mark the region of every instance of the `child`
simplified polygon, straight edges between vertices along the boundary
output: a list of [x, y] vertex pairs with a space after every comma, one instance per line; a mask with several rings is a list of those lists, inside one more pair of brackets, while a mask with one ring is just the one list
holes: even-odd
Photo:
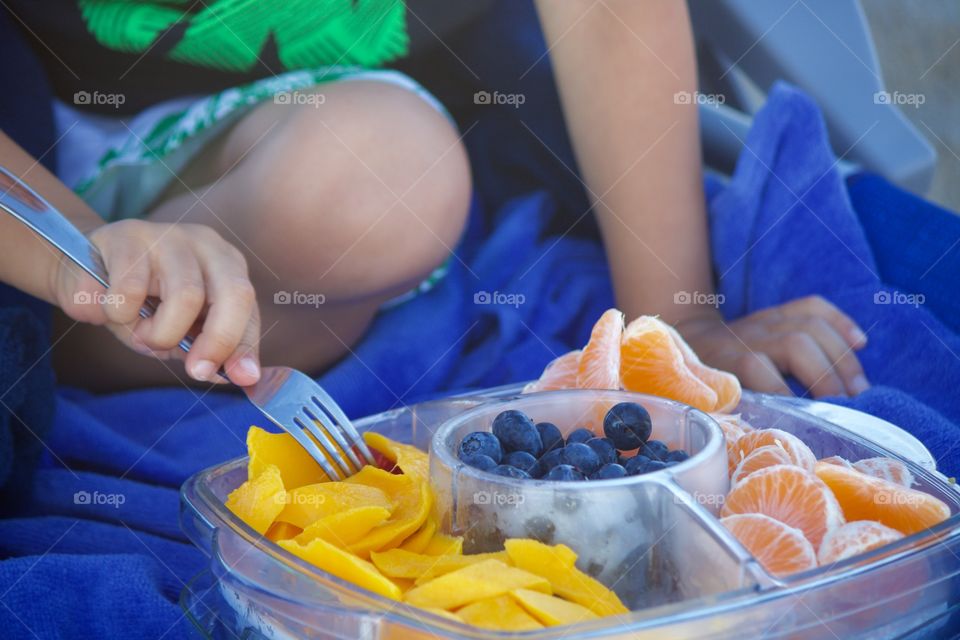
[[[106, 257], [112, 287], [125, 301], [114, 308], [78, 309], [68, 298], [93, 284], [56, 265], [40, 285], [19, 280], [12, 265], [1, 267], [0, 277], [56, 303], [71, 319], [104, 324], [136, 350], [162, 356], [178, 355], [174, 346], [196, 320], [203, 326], [185, 367], [192, 379], [212, 381], [220, 363], [239, 384], [255, 380], [258, 352], [271, 361], [315, 372], [346, 352], [383, 304], [439, 274], [434, 270], [450, 258], [464, 223], [471, 186], [467, 159], [458, 133], [437, 103], [412, 81], [394, 72], [369, 72], [337, 67], [343, 63], [384, 64], [423, 44], [409, 39], [404, 24], [422, 23], [431, 38], [430, 23], [456, 24], [482, 4], [384, 0], [306, 3], [294, 14], [270, 4], [222, 0], [187, 9], [157, 1], [59, 0], [60, 12], [23, 0], [11, 9], [36, 38], [59, 97], [56, 114], [61, 136], [61, 175], [108, 223], [90, 233]], [[695, 90], [695, 61], [686, 6], [675, 0], [537, 0], [578, 162], [601, 228], [619, 306], [630, 316], [656, 313], [674, 325], [709, 364], [735, 372], [748, 388], [789, 394], [781, 374], [793, 374], [816, 395], [860, 393], [868, 385], [854, 353], [867, 339], [854, 322], [821, 298], [800, 300], [726, 324], [712, 306], [674, 303], [676, 291], [712, 292], [695, 104], [676, 104], [675, 93]], [[79, 325], [65, 332], [60, 351], [83, 363], [84, 383], [101, 388], [159, 383], [170, 376], [167, 366], [124, 352], [97, 326]], [[89, 229], [97, 226], [89, 210], [35, 168], [24, 178]], [[4, 260], [35, 258], [43, 250], [3, 221]], [[160, 313], [152, 320], [136, 321], [136, 310], [146, 293], [160, 295]], [[6, 142], [0, 162], [26, 170], [29, 162]], [[210, 98], [190, 95], [238, 85]], [[101, 115], [122, 110], [137, 114], [132, 119]], [[103, 377], [91, 380], [89, 362], [96, 362]], [[309, 304], [287, 304], [292, 291]], [[259, 293], [259, 320], [251, 289]]]

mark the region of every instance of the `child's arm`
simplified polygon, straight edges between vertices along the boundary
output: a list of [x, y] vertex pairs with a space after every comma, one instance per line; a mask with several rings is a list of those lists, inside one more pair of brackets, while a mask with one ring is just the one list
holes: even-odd
[[[0, 164], [33, 188], [90, 237], [101, 252], [110, 277], [111, 288], [107, 291], [14, 217], [0, 211], [0, 280], [61, 308], [73, 320], [106, 325], [121, 341], [140, 352], [185, 359], [188, 373], [198, 380], [219, 381], [215, 373], [222, 365], [236, 384], [253, 384], [259, 377], [259, 314], [243, 256], [209, 228], [198, 225], [167, 225], [132, 220], [106, 224], [77, 196], [0, 131]], [[175, 346], [197, 321], [203, 324], [189, 355], [182, 354]], [[157, 312], [151, 319], [139, 319], [138, 311], [148, 294], [161, 298]]]
[[818, 395], [856, 393], [867, 385], [853, 350], [864, 345], [865, 337], [850, 319], [822, 300], [796, 302], [725, 325], [714, 306], [674, 303], [674, 295], [681, 292], [713, 293], [702, 177], [696, 100], [678, 104], [675, 93], [696, 91], [696, 62], [686, 3], [676, 0], [537, 0], [574, 148], [598, 218], [611, 269], [618, 304], [629, 317], [656, 313], [676, 326], [710, 364], [736, 372], [747, 386], [758, 390], [789, 393], [780, 372], [790, 372]]

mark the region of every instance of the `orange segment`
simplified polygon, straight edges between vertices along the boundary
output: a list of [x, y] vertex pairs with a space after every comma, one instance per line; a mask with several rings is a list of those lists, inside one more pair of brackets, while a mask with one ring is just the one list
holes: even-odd
[[770, 573], [779, 576], [783, 576], [817, 567], [817, 557], [814, 548], [801, 531], [763, 514], [740, 514], [722, 518], [721, 522]]
[[822, 543], [817, 556], [820, 565], [833, 564], [847, 558], [859, 555], [903, 538], [903, 534], [878, 522], [872, 521], [856, 521], [850, 522], [827, 534]]
[[948, 505], [934, 496], [865, 474], [857, 470], [830, 464], [818, 463], [815, 470], [818, 477], [830, 487], [842, 507], [844, 515], [849, 521], [868, 520], [877, 521], [906, 535], [922, 531], [949, 518], [950, 512]]
[[710, 415], [716, 420], [724, 435], [726, 447], [728, 455], [728, 476], [733, 474], [739, 462], [738, 456], [736, 456], [736, 441], [747, 432], [744, 428], [744, 425], [750, 426], [744, 421], [740, 420], [739, 414], [734, 415], [714, 414]]
[[593, 327], [590, 338], [579, 359], [576, 387], [586, 389], [620, 389], [620, 367], [621, 355], [620, 350], [624, 327], [624, 314], [616, 309], [608, 309]]
[[764, 514], [800, 530], [814, 546], [818, 547], [825, 534], [843, 524], [845, 519], [840, 505], [828, 486], [812, 473], [794, 465], [778, 465], [759, 470], [751, 474], [734, 487], [727, 496], [721, 515], [725, 517], [738, 514], [753, 513]]
[[737, 464], [753, 451], [764, 446], [775, 446], [784, 450], [789, 456], [791, 463], [808, 471], [813, 471], [817, 460], [810, 448], [801, 440], [793, 434], [777, 429], [761, 429], [744, 434], [737, 440], [734, 453]]
[[575, 350], [567, 353], [555, 359], [548, 364], [538, 380], [527, 385], [522, 392], [526, 393], [576, 388], [578, 371], [581, 354], [581, 350]]
[[914, 478], [906, 464], [898, 460], [884, 457], [876, 457], [858, 461], [851, 466], [857, 470], [868, 475], [886, 480], [908, 488], [914, 484]]
[[780, 447], [769, 445], [765, 445], [758, 448], [749, 453], [738, 465], [731, 476], [731, 483], [734, 485], [748, 476], [752, 473], [761, 469], [777, 465], [789, 465], [793, 463], [786, 450]]
[[627, 390], [670, 398], [705, 411], [712, 411], [718, 406], [718, 396], [715, 390], [693, 373], [684, 360], [684, 355], [666, 324], [654, 317], [643, 316], [631, 322], [624, 332], [621, 350], [621, 363], [620, 374], [622, 386]]
[[840, 456], [829, 456], [831, 457], [824, 458], [818, 461], [827, 464], [831, 464], [852, 468], [853, 466], [848, 460]]
[[717, 403], [712, 410], [721, 413], [726, 413], [731, 411], [739, 404], [741, 396], [741, 386], [737, 377], [730, 373], [712, 368], [702, 363], [698, 356], [677, 331], [671, 325], [666, 325], [666, 329], [671, 335], [683, 355], [684, 361], [692, 373], [714, 390], [717, 395]]

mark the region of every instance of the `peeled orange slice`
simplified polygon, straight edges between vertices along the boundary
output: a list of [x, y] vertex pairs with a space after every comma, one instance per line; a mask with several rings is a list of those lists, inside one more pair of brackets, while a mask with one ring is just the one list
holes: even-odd
[[736, 441], [735, 454], [737, 464], [753, 451], [764, 446], [775, 446], [784, 450], [789, 456], [791, 463], [812, 472], [817, 461], [811, 449], [801, 440], [796, 436], [785, 431], [773, 428], [756, 430], [745, 434]]
[[576, 388], [581, 350], [575, 350], [567, 353], [551, 361], [546, 367], [538, 380], [527, 385], [522, 391], [526, 393]]
[[874, 521], [856, 521], [849, 522], [826, 535], [817, 554], [817, 558], [820, 565], [833, 564], [847, 558], [862, 554], [903, 538], [903, 534], [896, 530]]
[[787, 465], [794, 464], [786, 450], [780, 447], [770, 445], [766, 445], [753, 450], [739, 463], [731, 476], [731, 484], [735, 485], [740, 481], [747, 477], [752, 473], [761, 469], [777, 465]]
[[759, 470], [746, 477], [729, 492], [721, 513], [722, 517], [747, 513], [760, 513], [801, 530], [806, 538], [817, 548], [825, 534], [844, 524], [844, 516], [839, 503], [827, 485], [812, 473], [794, 465], [778, 465]]
[[831, 457], [824, 458], [818, 461], [827, 464], [832, 464], [850, 468], [854, 467], [848, 460], [840, 456], [829, 456]]
[[875, 457], [861, 460], [853, 464], [852, 467], [868, 475], [883, 479], [908, 488], [914, 484], [914, 476], [903, 462], [891, 458], [881, 457]]
[[817, 564], [817, 557], [813, 545], [807, 540], [802, 531], [765, 515], [752, 513], [735, 515], [722, 518], [721, 522], [770, 573], [781, 576], [815, 568]]
[[616, 309], [608, 309], [593, 327], [590, 339], [580, 355], [576, 381], [576, 387], [586, 389], [620, 389], [621, 341], [624, 329], [624, 314]]
[[815, 474], [829, 486], [841, 506], [847, 520], [874, 520], [908, 535], [927, 529], [950, 517], [950, 509], [948, 505], [934, 496], [921, 491], [911, 489], [892, 482], [865, 474], [857, 470], [820, 462], [816, 465]]
[[681, 352], [685, 363], [692, 373], [714, 390], [717, 395], [717, 402], [712, 410], [717, 412], [724, 413], [731, 411], [739, 404], [741, 397], [741, 386], [737, 377], [730, 373], [712, 368], [702, 363], [700, 359], [675, 328], [665, 324], [666, 330], [673, 338]]

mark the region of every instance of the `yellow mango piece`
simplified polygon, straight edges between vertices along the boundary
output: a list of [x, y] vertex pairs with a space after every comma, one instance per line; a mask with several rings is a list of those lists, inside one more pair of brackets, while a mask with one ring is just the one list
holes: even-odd
[[427, 520], [423, 524], [420, 529], [404, 541], [400, 548], [417, 553], [422, 553], [423, 551], [431, 541], [437, 529], [436, 521], [428, 516]]
[[456, 614], [465, 622], [481, 628], [504, 631], [523, 631], [544, 628], [542, 624], [514, 601], [508, 594], [497, 597], [478, 601], [457, 610]]
[[285, 487], [288, 491], [302, 486], [329, 481], [328, 477], [307, 451], [300, 446], [292, 436], [287, 433], [272, 433], [252, 425], [247, 432], [246, 444], [249, 457], [248, 470], [248, 479], [252, 479], [260, 475], [267, 467], [274, 465], [279, 469]]
[[614, 592], [592, 577], [584, 573], [575, 567], [576, 554], [564, 545], [550, 546], [534, 540], [518, 539], [508, 539], [504, 544], [512, 563], [517, 567], [543, 577], [550, 582], [554, 593], [570, 601], [584, 606], [599, 616], [623, 614], [629, 611]]
[[442, 609], [432, 608], [424, 608], [423, 610], [443, 618], [456, 622], [463, 622], [463, 620], [458, 614], [447, 611]]
[[378, 452], [397, 466], [404, 474], [417, 480], [426, 481], [429, 477], [429, 459], [427, 453], [411, 445], [403, 444], [392, 440], [378, 433], [367, 432], [363, 434], [365, 441], [370, 448]]
[[373, 487], [379, 489], [389, 495], [394, 495], [403, 493], [409, 491], [410, 487], [414, 485], [414, 480], [408, 476], [399, 474], [395, 474], [373, 466], [367, 465], [354, 475], [344, 480], [345, 483], [363, 485]]
[[463, 538], [458, 536], [454, 537], [438, 532], [434, 536], [429, 542], [423, 550], [422, 553], [426, 555], [458, 555], [462, 554], [463, 548]]
[[479, 600], [496, 597], [517, 589], [528, 589], [548, 594], [552, 593], [549, 582], [539, 576], [517, 569], [497, 560], [486, 560], [452, 572], [415, 587], [404, 595], [404, 600], [414, 606], [439, 608], [447, 610], [455, 609]]
[[249, 526], [262, 535], [266, 533], [272, 523], [284, 509], [286, 494], [280, 470], [274, 465], [268, 465], [259, 475], [243, 483], [229, 495], [226, 501], [226, 507]]
[[296, 541], [302, 545], [308, 544], [313, 538], [321, 538], [341, 548], [345, 548], [359, 540], [369, 533], [372, 529], [389, 519], [391, 511], [381, 506], [365, 506], [346, 510], [323, 517], [309, 525], [304, 531], [295, 537]]
[[319, 538], [315, 538], [306, 545], [301, 545], [292, 540], [282, 540], [277, 543], [285, 549], [300, 558], [335, 576], [376, 593], [398, 601], [402, 595], [400, 588], [377, 570], [375, 566], [368, 562]]
[[285, 496], [286, 504], [277, 519], [305, 529], [318, 520], [338, 512], [368, 506], [378, 506], [392, 512], [394, 507], [393, 500], [381, 490], [375, 487], [344, 482], [326, 482], [318, 484], [308, 485], [287, 492]]
[[395, 496], [396, 500], [395, 507], [388, 521], [370, 531], [364, 538], [349, 546], [350, 550], [364, 558], [368, 558], [371, 551], [381, 551], [393, 548], [398, 546], [421, 527], [430, 513], [434, 497], [430, 486], [425, 482], [415, 483], [411, 482], [411, 486], [404, 492]]
[[505, 552], [498, 552], [469, 555], [447, 555], [433, 556], [411, 552], [400, 548], [396, 548], [382, 552], [371, 552], [371, 560], [384, 574], [393, 578], [405, 578], [418, 580], [421, 584], [438, 576], [487, 560], [494, 559], [509, 565], [509, 558]]
[[276, 521], [270, 527], [265, 534], [268, 539], [274, 542], [281, 540], [290, 539], [295, 537], [300, 534], [302, 530], [301, 528], [286, 522]]
[[520, 605], [534, 617], [546, 626], [556, 626], [576, 623], [598, 618], [597, 614], [583, 606], [554, 596], [527, 589], [514, 589], [509, 593]]

